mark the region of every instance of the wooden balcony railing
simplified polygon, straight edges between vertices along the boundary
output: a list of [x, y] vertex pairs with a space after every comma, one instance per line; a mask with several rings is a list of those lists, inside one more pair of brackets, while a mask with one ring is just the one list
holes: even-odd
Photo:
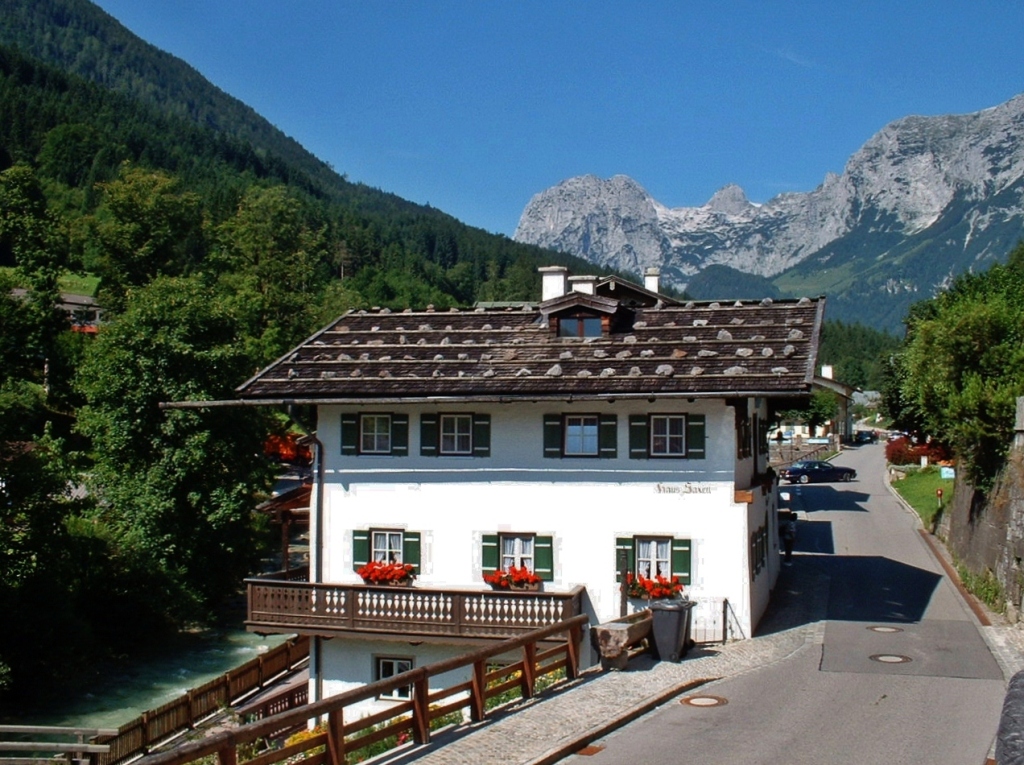
[[530, 592], [375, 586], [349, 584], [313, 583], [263, 577], [248, 580], [248, 628], [253, 631], [322, 634], [333, 632], [386, 633], [427, 637], [460, 637], [507, 638], [561, 622], [581, 613], [582, 585], [567, 592]]

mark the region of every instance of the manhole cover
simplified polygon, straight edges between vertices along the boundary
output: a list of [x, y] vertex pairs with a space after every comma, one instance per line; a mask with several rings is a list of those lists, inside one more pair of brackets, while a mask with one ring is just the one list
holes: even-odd
[[913, 660], [909, 657], [900, 655], [888, 654], [877, 654], [869, 657], [871, 660], [882, 663], [895, 664], [907, 663]]
[[728, 703], [727, 699], [718, 696], [702, 695], [697, 696], [689, 696], [680, 700], [679, 703], [699, 707], [712, 707], [724, 705]]
[[896, 633], [901, 632], [904, 630], [901, 628], [889, 626], [871, 626], [866, 629], [874, 632], [881, 633]]

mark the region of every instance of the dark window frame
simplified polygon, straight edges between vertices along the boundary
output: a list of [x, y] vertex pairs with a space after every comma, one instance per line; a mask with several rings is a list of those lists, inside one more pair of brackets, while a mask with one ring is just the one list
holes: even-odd
[[[374, 654], [374, 680], [380, 680], [389, 678], [415, 668], [415, 658], [382, 654], [378, 655]], [[412, 698], [412, 685], [396, 688], [389, 694], [381, 694], [377, 697], [382, 700], [401, 701], [406, 701]], [[389, 661], [394, 665], [390, 674], [384, 674], [382, 664]], [[399, 663], [408, 664], [408, 668], [397, 671]]]
[[577, 313], [557, 317], [557, 337], [568, 339], [579, 339], [597, 337], [603, 337], [605, 333], [605, 323], [603, 317], [584, 313]]
[[[439, 456], [473, 456], [474, 450], [474, 418], [472, 413], [439, 413], [438, 418], [438, 441], [437, 445]], [[453, 422], [458, 423], [462, 422], [467, 426], [465, 432], [460, 432], [458, 428], [451, 434], [445, 434], [445, 428], [446, 422]], [[455, 439], [456, 443], [456, 449], [445, 449], [445, 435], [449, 435]], [[468, 445], [464, 450], [457, 447], [460, 438], [466, 438]]]

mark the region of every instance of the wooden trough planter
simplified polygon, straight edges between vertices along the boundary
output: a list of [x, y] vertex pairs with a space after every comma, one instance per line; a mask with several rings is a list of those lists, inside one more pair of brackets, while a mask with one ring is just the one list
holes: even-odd
[[651, 635], [653, 616], [649, 608], [624, 617], [591, 627], [591, 641], [601, 655], [601, 667], [605, 670], [621, 670], [626, 668], [631, 654], [646, 639]]

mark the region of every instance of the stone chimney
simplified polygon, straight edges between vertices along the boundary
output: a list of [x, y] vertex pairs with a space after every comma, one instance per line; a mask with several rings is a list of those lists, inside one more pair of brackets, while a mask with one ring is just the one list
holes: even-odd
[[660, 286], [660, 269], [655, 267], [645, 268], [644, 275], [644, 288], [651, 292], [658, 293]]
[[598, 277], [593, 275], [582, 275], [578, 276], [570, 276], [568, 280], [573, 291], [593, 295], [595, 294]]
[[568, 270], [565, 266], [548, 266], [537, 269], [542, 276], [542, 302], [565, 295], [567, 290]]

